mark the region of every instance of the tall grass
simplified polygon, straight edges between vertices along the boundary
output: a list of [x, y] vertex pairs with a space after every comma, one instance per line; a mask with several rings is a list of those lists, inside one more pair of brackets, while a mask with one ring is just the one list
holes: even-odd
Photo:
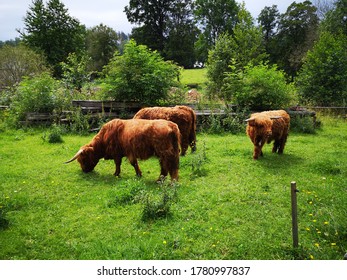
[[[245, 134], [198, 134], [198, 152], [181, 157], [179, 184], [173, 187], [167, 182], [159, 186], [155, 181], [160, 171], [158, 160], [154, 158], [140, 163], [144, 178], [137, 179], [133, 169], [127, 160], [123, 160], [121, 178], [114, 177], [114, 161], [100, 161], [93, 173], [83, 174], [77, 162], [62, 164], [68, 159], [84, 144], [90, 141], [92, 136], [63, 135], [63, 143], [50, 143], [41, 137], [47, 132], [40, 130], [4, 130], [0, 134], [0, 259], [323, 259], [341, 259], [347, 250], [347, 184], [346, 180], [347, 160], [346, 142], [347, 138], [347, 123], [342, 120], [323, 119], [323, 126], [315, 135], [291, 133], [283, 155], [272, 154], [270, 145], [264, 146], [264, 157], [255, 162], [252, 158], [252, 144]], [[299, 250], [292, 250], [291, 230], [290, 181], [296, 181], [298, 189]], [[147, 211], [159, 205], [154, 212]], [[159, 211], [168, 211], [162, 216]]]

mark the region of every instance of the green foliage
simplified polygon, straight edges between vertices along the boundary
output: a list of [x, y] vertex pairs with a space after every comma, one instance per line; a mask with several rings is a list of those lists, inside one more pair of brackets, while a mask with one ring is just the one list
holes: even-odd
[[62, 80], [66, 83], [67, 87], [79, 90], [81, 90], [84, 84], [90, 80], [91, 73], [88, 69], [88, 64], [91, 58], [86, 55], [79, 56], [75, 53], [70, 53], [67, 58], [67, 62], [61, 62], [62, 74]]
[[49, 133], [48, 131], [48, 137], [45, 132], [42, 137], [43, 141], [48, 141], [48, 143], [62, 143], [64, 142], [62, 136], [63, 132], [63, 128], [59, 126], [55, 125], [53, 125], [50, 129]]
[[133, 29], [132, 34], [132, 38], [139, 44], [148, 46], [152, 50], [156, 50], [166, 59], [173, 60], [180, 65], [186, 67], [192, 67], [195, 61], [194, 46], [198, 30], [194, 23], [192, 14], [193, 12], [193, 0], [169, 0], [155, 1], [131, 0], [124, 10], [127, 16], [129, 22], [136, 24], [140, 26]]
[[90, 71], [101, 72], [104, 66], [107, 65], [110, 60], [117, 49], [118, 39], [117, 33], [113, 29], [102, 24], [94, 27], [87, 30], [86, 39], [86, 49], [88, 55], [91, 59], [88, 64], [88, 70]]
[[334, 8], [327, 12], [326, 16], [321, 25], [323, 30], [332, 34], [343, 34], [347, 37], [347, 26], [346, 22], [347, 22], [346, 16], [347, 12], [347, 4], [346, 0], [336, 0], [338, 1], [334, 1]]
[[49, 64], [53, 67], [55, 76], [61, 76], [61, 70], [60, 63], [66, 60], [66, 59], [70, 53], [76, 53], [84, 49], [85, 27], [81, 25], [78, 20], [70, 16], [64, 4], [58, 0], [49, 0], [45, 6], [42, 0], [34, 0], [27, 13], [24, 19], [25, 31], [21, 33], [21, 37], [25, 43], [25, 44], [34, 49], [42, 51], [45, 55]]
[[86, 134], [88, 130], [90, 127], [88, 119], [88, 115], [85, 115], [83, 114], [81, 109], [76, 109], [76, 107], [71, 116], [70, 128], [69, 126], [69, 128], [71, 132], [78, 134], [82, 134], [82, 135]]
[[234, 33], [233, 29], [238, 21], [238, 15], [239, 9], [238, 3], [234, 0], [196, 0], [195, 3], [195, 17], [202, 29], [202, 33], [199, 37], [199, 39], [196, 44], [197, 48], [197, 53], [198, 61], [205, 63], [208, 57], [208, 51], [212, 49], [217, 40], [217, 38], [223, 34], [227, 34], [231, 35]]
[[254, 66], [250, 65], [245, 67], [244, 71], [233, 71], [227, 75], [224, 81], [224, 85], [222, 90], [224, 98], [227, 100], [231, 100], [237, 104], [240, 108], [247, 108], [253, 111], [271, 110], [288, 107], [294, 100], [294, 86], [286, 83], [285, 77], [283, 72], [278, 70], [276, 66], [262, 65]]
[[274, 61], [288, 76], [292, 81], [302, 66], [302, 60], [308, 50], [312, 48], [318, 35], [318, 17], [316, 12], [317, 10], [315, 6], [309, 1], [304, 1], [299, 3], [293, 2], [287, 9], [285, 13], [280, 16], [277, 34], [274, 39], [275, 42], [271, 42], [267, 49], [272, 48], [271, 53], [272, 57], [271, 61]]
[[[214, 48], [209, 53], [207, 65], [207, 75], [209, 79], [209, 94], [212, 98], [214, 96], [223, 97], [221, 90], [223, 86], [225, 76], [232, 71], [242, 70], [249, 63], [256, 65], [263, 62], [266, 57], [262, 42], [262, 36], [261, 29], [255, 26], [254, 25], [250, 13], [246, 11], [244, 7], [238, 12], [239, 21], [233, 30], [234, 35], [225, 34], [218, 37]], [[229, 67], [234, 64], [235, 69]]]
[[56, 105], [57, 98], [56, 100], [55, 94], [58, 88], [59, 84], [55, 79], [51, 77], [49, 73], [43, 73], [40, 75], [32, 78], [26, 77], [21, 81], [16, 90], [11, 107], [11, 112], [17, 121], [25, 120], [26, 113], [30, 112], [41, 113], [52, 113]]
[[295, 116], [291, 116], [290, 127], [290, 131], [301, 133], [310, 134], [315, 134], [316, 132], [316, 128], [314, 123], [312, 119], [312, 117], [305, 117]]
[[24, 76], [32, 76], [47, 71], [47, 67], [45, 65], [45, 60], [43, 56], [33, 51], [27, 47], [23, 45], [13, 46], [6, 45], [0, 49], [0, 91], [6, 88], [10, 88], [15, 86], [21, 81]]
[[297, 79], [296, 83], [299, 89], [301, 99], [306, 103], [321, 106], [345, 106], [347, 99], [347, 52], [346, 48], [347, 36], [341, 34], [338, 35], [325, 32], [321, 34], [319, 41], [315, 45], [312, 51], [308, 52], [304, 66]]
[[179, 74], [178, 67], [170, 62], [165, 62], [157, 52], [152, 52], [145, 46], [136, 44], [132, 39], [125, 46], [123, 55], [116, 54], [104, 70], [105, 77], [102, 81], [106, 97], [117, 100], [128, 101], [138, 101], [148, 105], [154, 105], [166, 99], [169, 89], [177, 84], [176, 80]]

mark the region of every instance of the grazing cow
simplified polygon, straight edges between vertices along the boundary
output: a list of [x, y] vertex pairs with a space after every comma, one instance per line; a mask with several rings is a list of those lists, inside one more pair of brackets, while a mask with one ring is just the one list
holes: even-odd
[[196, 149], [196, 115], [193, 109], [187, 106], [176, 106], [174, 107], [150, 107], [144, 108], [140, 110], [135, 114], [134, 119], [163, 119], [171, 121], [177, 124], [180, 130], [181, 136], [181, 155], [185, 155], [189, 145], [193, 153]]
[[247, 126], [246, 131], [254, 145], [253, 159], [258, 159], [259, 155], [263, 157], [262, 147], [267, 141], [268, 145], [274, 139], [274, 143], [272, 151], [274, 153], [282, 154], [284, 149], [288, 134], [289, 130], [290, 122], [290, 117], [286, 111], [282, 110], [276, 110], [274, 111], [263, 111], [265, 112], [251, 114], [250, 118], [246, 120], [247, 122]]
[[80, 164], [83, 171], [88, 172], [92, 171], [101, 158], [114, 160], [116, 166], [116, 170], [114, 175], [119, 176], [121, 163], [123, 156], [127, 157], [135, 170], [138, 177], [142, 175], [137, 159], [147, 159], [152, 156], [158, 156], [161, 168], [161, 174], [158, 180], [170, 174], [172, 180], [178, 180], [180, 133], [178, 127], [175, 123], [164, 120], [146, 120], [134, 119], [128, 120], [114, 119], [105, 124], [89, 144], [82, 146], [72, 159], [65, 163], [71, 162], [77, 159]]

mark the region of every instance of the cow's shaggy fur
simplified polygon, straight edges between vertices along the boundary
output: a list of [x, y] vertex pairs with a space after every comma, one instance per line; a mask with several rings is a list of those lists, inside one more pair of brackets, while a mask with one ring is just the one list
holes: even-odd
[[196, 115], [194, 111], [190, 107], [186, 106], [177, 106], [173, 107], [150, 107], [144, 108], [140, 110], [135, 114], [134, 119], [163, 119], [171, 121], [177, 124], [180, 130], [181, 136], [181, 155], [185, 155], [189, 145], [194, 153], [196, 149]]
[[250, 138], [254, 145], [254, 149], [253, 158], [257, 159], [261, 156], [263, 156], [262, 148], [265, 143], [269, 143], [274, 140], [274, 143], [272, 151], [274, 153], [282, 154], [285, 146], [288, 135], [290, 123], [290, 117], [286, 111], [282, 110], [276, 110], [272, 111], [266, 111], [259, 113], [255, 113], [251, 114], [250, 118], [246, 120], [247, 124], [246, 133]]
[[120, 166], [123, 157], [127, 157], [129, 161], [135, 169], [137, 176], [141, 176], [142, 173], [139, 167], [137, 159], [145, 160], [152, 156], [158, 156], [161, 168], [160, 180], [169, 173], [172, 180], [178, 180], [180, 133], [178, 127], [175, 123], [164, 120], [146, 120], [136, 119], [128, 120], [114, 119], [103, 126], [97, 135], [96, 134], [89, 144], [82, 146], [75, 156], [70, 160], [67, 163], [77, 159], [80, 164], [83, 171], [88, 172], [92, 171], [101, 158], [114, 160], [116, 167], [115, 175], [119, 176], [121, 171]]

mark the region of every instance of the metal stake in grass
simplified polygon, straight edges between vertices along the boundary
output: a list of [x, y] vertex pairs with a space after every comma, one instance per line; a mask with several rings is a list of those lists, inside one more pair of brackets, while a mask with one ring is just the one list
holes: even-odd
[[293, 242], [293, 246], [295, 249], [298, 248], [299, 241], [298, 236], [298, 228], [297, 209], [297, 192], [299, 192], [296, 188], [296, 182], [294, 181], [292, 182], [291, 183], [291, 197], [292, 215], [292, 228]]

